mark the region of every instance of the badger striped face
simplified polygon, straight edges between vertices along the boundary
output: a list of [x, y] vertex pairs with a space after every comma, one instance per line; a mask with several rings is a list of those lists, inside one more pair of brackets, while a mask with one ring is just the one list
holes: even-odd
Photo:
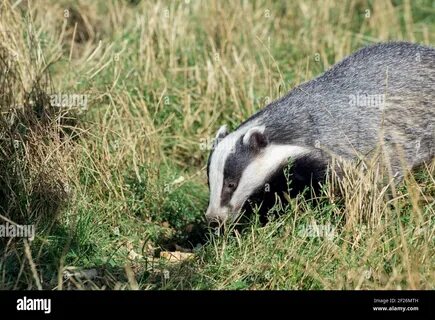
[[215, 138], [215, 143], [208, 162], [208, 177], [210, 192], [209, 205], [206, 214], [207, 219], [212, 220], [224, 221], [228, 219], [235, 220], [247, 199], [262, 187], [276, 171], [281, 169], [287, 162], [289, 157], [298, 157], [309, 151], [302, 147], [291, 145], [281, 145], [270, 143], [264, 126], [243, 126], [229, 135], [225, 126], [220, 128]]

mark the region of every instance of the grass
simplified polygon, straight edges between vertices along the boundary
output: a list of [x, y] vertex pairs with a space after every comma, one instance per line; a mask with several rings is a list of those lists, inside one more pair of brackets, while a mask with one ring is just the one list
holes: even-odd
[[[36, 226], [36, 238], [32, 241], [2, 238], [0, 244], [0, 289], [398, 289], [433, 289], [435, 285], [434, 223], [435, 197], [434, 164], [429, 164], [410, 177], [389, 198], [378, 171], [373, 168], [364, 173], [349, 167], [345, 180], [326, 184], [318, 200], [300, 196], [274, 208], [282, 214], [263, 226], [255, 216], [244, 227], [230, 230], [219, 236], [202, 232], [202, 220], [208, 197], [205, 166], [212, 137], [223, 122], [233, 128], [253, 113], [298, 84], [311, 79], [356, 49], [375, 42], [390, 40], [406, 40], [434, 45], [435, 41], [435, 8], [432, 1], [297, 1], [278, 3], [266, 0], [249, 2], [225, 1], [37, 1], [0, 3], [0, 101], [1, 105], [0, 144], [0, 220]], [[52, 107], [49, 96], [57, 93], [87, 97], [87, 106]], [[161, 251], [182, 249], [195, 247], [189, 259], [174, 263], [160, 256]]]

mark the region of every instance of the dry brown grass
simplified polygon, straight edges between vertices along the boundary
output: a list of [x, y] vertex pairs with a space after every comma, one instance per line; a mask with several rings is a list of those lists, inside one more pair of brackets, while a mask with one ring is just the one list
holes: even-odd
[[[408, 40], [433, 45], [435, 30], [431, 1], [296, 1], [279, 3], [271, 1], [141, 1], [37, 1], [5, 2], [0, 5], [0, 217], [19, 223], [36, 223], [37, 238], [34, 242], [6, 241], [0, 256], [1, 288], [93, 288], [236, 288], [277, 289], [288, 288], [361, 289], [434, 288], [434, 164], [423, 169], [417, 182], [411, 176], [395, 191], [390, 190], [376, 166], [364, 171], [347, 168], [345, 178], [327, 186], [320, 206], [299, 198], [293, 201], [286, 216], [263, 227], [254, 225], [247, 233], [236, 236], [229, 234], [209, 244], [196, 254], [196, 260], [175, 266], [154, 257], [161, 244], [177, 234], [184, 234], [202, 215], [207, 199], [205, 164], [208, 151], [201, 147], [223, 122], [235, 126], [268, 103], [296, 85], [310, 79], [355, 50], [369, 43], [390, 40]], [[50, 107], [49, 95], [57, 92], [88, 95], [87, 110], [68, 110]], [[302, 225], [324, 225], [330, 222], [339, 229], [333, 241], [300, 237], [297, 229]], [[82, 277], [63, 278], [66, 270], [98, 270], [98, 275], [90, 280]], [[139, 258], [131, 259], [131, 251], [141, 254]], [[163, 277], [165, 269], [170, 271], [170, 278]]]

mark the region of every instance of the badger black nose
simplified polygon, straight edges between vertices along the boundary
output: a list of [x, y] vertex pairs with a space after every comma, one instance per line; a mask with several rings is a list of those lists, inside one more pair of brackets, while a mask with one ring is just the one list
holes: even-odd
[[224, 223], [224, 219], [220, 217], [214, 216], [208, 216], [206, 217], [208, 225], [208, 226], [213, 229], [219, 229]]
[[214, 229], [218, 229], [221, 225], [218, 221], [214, 220], [210, 221], [208, 223], [209, 228]]

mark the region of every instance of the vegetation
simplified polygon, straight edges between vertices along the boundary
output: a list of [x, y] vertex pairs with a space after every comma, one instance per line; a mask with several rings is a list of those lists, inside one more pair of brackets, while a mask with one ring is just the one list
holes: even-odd
[[[408, 176], [398, 189], [384, 183], [380, 172], [373, 166], [364, 171], [347, 168], [344, 180], [338, 182], [332, 178], [318, 199], [310, 199], [310, 191], [286, 203], [277, 203], [274, 210], [282, 213], [263, 226], [255, 216], [242, 228], [231, 228], [218, 236], [206, 230], [202, 220], [207, 204], [208, 192], [205, 168], [212, 137], [219, 126], [225, 122], [232, 128], [274, 99], [300, 83], [309, 80], [360, 47], [379, 41], [406, 40], [428, 44], [435, 43], [435, 8], [432, 0], [376, 1], [205, 1], [124, 0], [71, 1], [61, 0], [15, 1], [3, 0], [0, 7], [0, 223], [35, 225], [35, 239], [0, 238], [0, 289], [384, 289], [433, 289], [435, 285], [435, 214], [435, 163], [427, 164], [413, 176]], [[173, 262], [160, 253], [192, 250], [188, 258]]]

